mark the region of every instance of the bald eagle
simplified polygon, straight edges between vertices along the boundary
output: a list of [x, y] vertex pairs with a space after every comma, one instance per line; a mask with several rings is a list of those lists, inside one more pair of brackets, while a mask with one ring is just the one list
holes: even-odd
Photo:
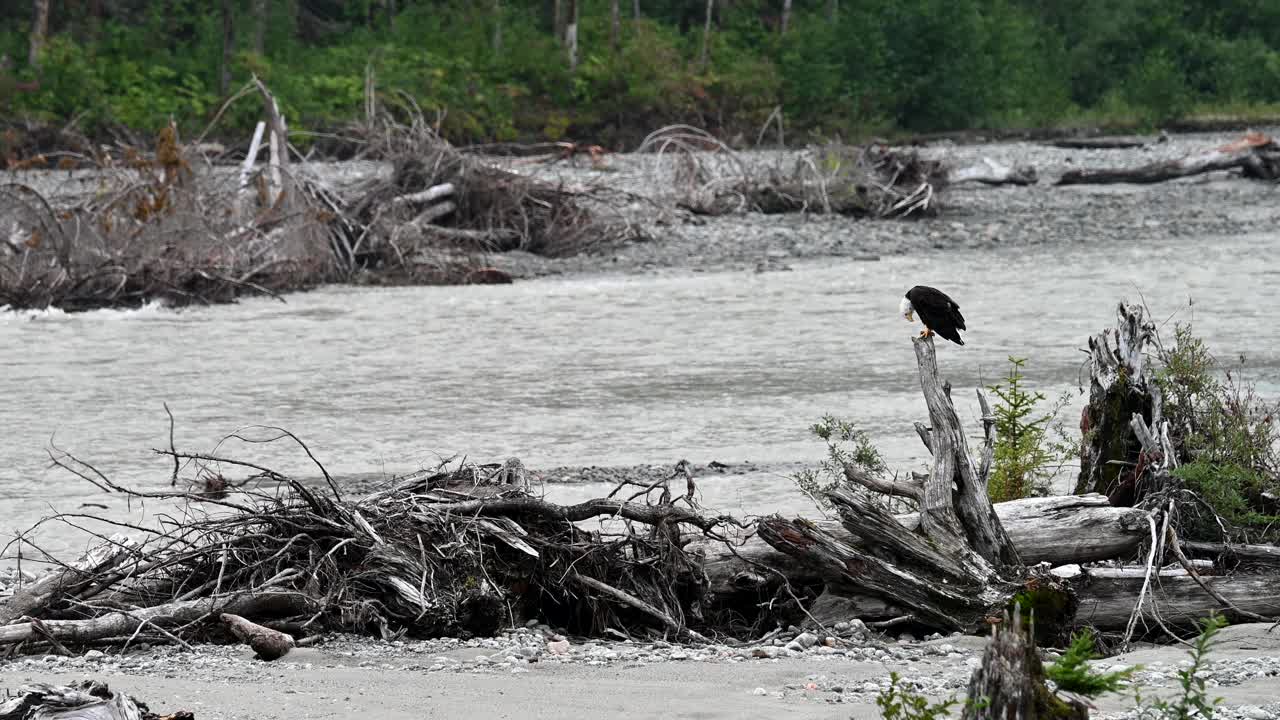
[[944, 293], [932, 287], [924, 286], [915, 286], [908, 291], [900, 303], [900, 311], [907, 321], [913, 321], [912, 312], [918, 313], [925, 328], [921, 333], [921, 337], [931, 336], [935, 333], [959, 345], [965, 345], [958, 331], [966, 329], [965, 322], [957, 303]]

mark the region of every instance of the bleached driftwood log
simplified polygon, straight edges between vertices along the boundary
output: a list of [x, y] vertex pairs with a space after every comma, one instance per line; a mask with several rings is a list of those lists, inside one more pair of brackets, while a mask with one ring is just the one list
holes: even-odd
[[989, 158], [983, 158], [976, 163], [965, 167], [945, 170], [940, 180], [951, 185], [967, 182], [977, 182], [989, 185], [1032, 185], [1038, 183], [1038, 174], [1034, 166], [1009, 166]]
[[220, 620], [228, 626], [236, 637], [250, 646], [261, 659], [269, 661], [282, 657], [296, 646], [293, 637], [285, 633], [262, 626], [235, 614], [224, 613], [220, 615]]
[[1237, 562], [1280, 567], [1280, 546], [1272, 545], [1231, 544], [1191, 541], [1182, 541], [1181, 546], [1186, 554], [1207, 557], [1220, 558]]
[[454, 194], [455, 190], [454, 183], [445, 183], [435, 185], [424, 190], [399, 196], [392, 200], [391, 204], [395, 206], [410, 204], [426, 204]]
[[145, 625], [161, 630], [165, 627], [187, 624], [222, 613], [267, 617], [316, 611], [316, 602], [294, 593], [263, 592], [238, 596], [181, 601], [127, 611], [123, 610], [84, 620], [35, 620], [0, 626], [0, 646], [49, 639], [66, 644], [86, 643], [107, 638], [127, 637]]
[[[1022, 585], [1029, 573], [990, 502], [986, 488], [989, 451], [994, 441], [994, 418], [983, 418], [987, 430], [981, 465], [974, 462], [949, 393], [939, 377], [932, 337], [913, 340], [931, 425], [927, 438], [935, 461], [931, 473], [924, 479], [894, 484], [892, 492], [920, 502], [919, 532], [909, 530], [882, 506], [841, 487], [827, 493], [852, 540], [838, 538], [806, 519], [787, 520], [777, 515], [761, 519], [758, 534], [774, 548], [819, 572], [829, 589], [848, 595], [869, 595], [906, 609], [918, 623], [942, 629], [974, 631], [985, 625], [987, 618], [1000, 612]], [[1051, 578], [1038, 578], [1038, 587], [1045, 593], [1056, 592]], [[863, 482], [872, 489], [884, 488], [884, 482]]]
[[1079, 169], [1066, 172], [1057, 181], [1057, 185], [1130, 183], [1135, 184], [1151, 184], [1216, 171], [1240, 169], [1249, 177], [1272, 180], [1280, 178], [1280, 152], [1270, 137], [1260, 133], [1251, 133], [1239, 141], [1186, 157], [1131, 168], [1109, 169]]
[[[1128, 623], [1145, 579], [1145, 568], [1092, 568], [1071, 583], [1079, 598], [1076, 621], [1103, 630], [1123, 630]], [[1150, 602], [1144, 603], [1140, 618], [1154, 627], [1156, 612], [1166, 625], [1187, 628], [1213, 611], [1225, 614], [1230, 618], [1233, 613], [1208, 593], [1184, 569], [1162, 571], [1151, 578]], [[1280, 573], [1249, 574], [1202, 576], [1202, 580], [1238, 609], [1269, 618], [1280, 618], [1280, 594], [1275, 591], [1280, 585]]]
[[[1020, 557], [1029, 565], [1047, 561], [1052, 566], [1131, 558], [1148, 532], [1147, 513], [1141, 510], [1111, 506], [1103, 495], [1088, 494], [1021, 499], [995, 504], [994, 508]], [[712, 594], [722, 596], [745, 592], [765, 592], [779, 584], [784, 577], [794, 585], [820, 584], [823, 575], [813, 568], [793, 561], [755, 535], [743, 544], [730, 549], [720, 541], [702, 540], [688, 546], [702, 557]], [[840, 541], [851, 542], [853, 537], [838, 520], [817, 520], [813, 524]], [[911, 513], [894, 516], [904, 529], [915, 532], [919, 526], [919, 514]], [[1280, 562], [1279, 548], [1275, 559]]]

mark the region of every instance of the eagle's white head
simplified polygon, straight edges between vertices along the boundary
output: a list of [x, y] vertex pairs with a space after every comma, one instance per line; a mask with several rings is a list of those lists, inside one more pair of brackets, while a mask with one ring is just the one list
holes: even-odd
[[904, 296], [900, 302], [899, 310], [903, 317], [908, 321], [913, 321], [913, 307], [909, 299]]

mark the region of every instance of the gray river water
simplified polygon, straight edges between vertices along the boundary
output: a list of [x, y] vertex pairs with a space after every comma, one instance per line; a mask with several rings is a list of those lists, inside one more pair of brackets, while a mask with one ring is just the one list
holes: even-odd
[[[1272, 236], [1183, 239], [1136, 250], [1075, 246], [938, 253], [880, 260], [798, 263], [791, 272], [686, 274], [535, 280], [507, 286], [327, 289], [278, 301], [257, 298], [236, 305], [175, 312], [160, 308], [80, 314], [0, 312], [0, 470], [1, 528], [9, 535], [56, 510], [73, 512], [84, 502], [102, 503], [118, 518], [155, 512], [104, 494], [47, 462], [51, 444], [76, 454], [116, 480], [152, 490], [167, 484], [170, 464], [150, 451], [169, 444], [165, 402], [175, 415], [178, 447], [210, 452], [224, 435], [256, 423], [286, 427], [304, 439], [335, 476], [408, 472], [458, 452], [482, 460], [517, 455], [530, 467], [707, 461], [781, 463], [816, 460], [824, 449], [805, 429], [824, 412], [855, 418], [899, 467], [924, 461], [910, 424], [926, 416], [909, 339], [916, 329], [896, 314], [898, 299], [912, 283], [935, 284], [955, 296], [970, 323], [964, 348], [940, 342], [938, 360], [955, 387], [962, 420], [977, 416], [971, 388], [999, 377], [1009, 354], [1028, 357], [1029, 384], [1052, 395], [1078, 386], [1087, 336], [1112, 322], [1117, 300], [1142, 296], [1162, 319], [1180, 309], [1222, 358], [1247, 353], [1249, 374], [1266, 394], [1280, 394], [1280, 327], [1273, 322], [1280, 270]], [[734, 511], [801, 510], [804, 500], [781, 474], [760, 473], [705, 481], [706, 502]], [[290, 474], [315, 475], [305, 456], [294, 448], [227, 442], [218, 451], [266, 463]], [[40, 537], [55, 552], [83, 545], [70, 534], [49, 531]], [[551, 488], [566, 498], [595, 493], [596, 487]]]

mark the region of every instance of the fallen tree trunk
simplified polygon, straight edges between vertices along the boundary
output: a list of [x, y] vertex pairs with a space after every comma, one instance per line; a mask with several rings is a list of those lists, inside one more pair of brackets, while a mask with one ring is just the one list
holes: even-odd
[[1130, 183], [1135, 184], [1151, 184], [1216, 171], [1242, 169], [1250, 177], [1273, 180], [1280, 178], [1280, 155], [1272, 138], [1260, 133], [1252, 133], [1240, 141], [1198, 154], [1172, 160], [1132, 168], [1112, 169], [1081, 169], [1068, 171], [1059, 178], [1057, 185]]
[[1182, 541], [1181, 546], [1186, 553], [1199, 556], [1217, 558], [1219, 562], [1226, 561], [1242, 564], [1253, 564], [1280, 567], [1280, 546], [1270, 545], [1234, 544], [1190, 541]]
[[282, 657], [296, 646], [293, 637], [282, 632], [256, 624], [238, 615], [222, 612], [220, 618], [231, 630], [236, 637], [250, 646], [259, 658], [269, 661]]
[[[1029, 565], [1045, 562], [1055, 566], [1131, 557], [1148, 533], [1147, 512], [1138, 509], [1114, 507], [1100, 494], [1021, 499], [995, 504], [994, 509], [1019, 555]], [[689, 549], [703, 558], [703, 568], [709, 580], [709, 594], [722, 597], [744, 592], [769, 592], [785, 579], [795, 585], [822, 584], [822, 574], [812, 567], [790, 561], [787, 555], [775, 549], [758, 536], [751, 536], [742, 545], [731, 547], [720, 541], [703, 540], [690, 544]], [[817, 520], [814, 525], [842, 542], [852, 542], [854, 537], [837, 520]], [[919, 514], [909, 513], [894, 516], [904, 529], [913, 532], [919, 529]]]
[[33, 620], [0, 626], [0, 646], [50, 639], [61, 644], [78, 644], [119, 637], [128, 637], [144, 625], [156, 628], [163, 632], [165, 626], [185, 625], [221, 613], [262, 617], [274, 617], [315, 612], [318, 603], [295, 593], [264, 592], [228, 597], [181, 601], [126, 611], [116, 611], [84, 620]]
[[1066, 138], [1046, 141], [1040, 144], [1065, 149], [1097, 149], [1104, 150], [1141, 148], [1158, 141], [1153, 139], [1114, 137], [1099, 137], [1097, 138]]
[[[1106, 631], [1123, 631], [1129, 622], [1146, 576], [1145, 568], [1091, 568], [1071, 583], [1079, 598], [1079, 605], [1076, 616], [1077, 622]], [[1233, 613], [1205, 591], [1193, 577], [1180, 569], [1153, 574], [1150, 587], [1150, 601], [1143, 606], [1138, 618], [1154, 625], [1158, 620], [1171, 627], [1190, 628], [1211, 612], [1219, 612], [1231, 618]], [[1202, 580], [1238, 609], [1266, 617], [1280, 618], [1280, 593], [1275, 592], [1280, 579], [1280, 573], [1249, 574], [1202, 576]]]

